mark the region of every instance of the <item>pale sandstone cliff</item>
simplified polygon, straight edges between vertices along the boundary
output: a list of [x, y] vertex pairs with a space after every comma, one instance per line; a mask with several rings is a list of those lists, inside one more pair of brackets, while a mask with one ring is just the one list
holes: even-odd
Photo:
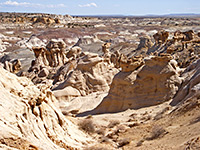
[[90, 140], [91, 140], [70, 121], [65, 118], [62, 114], [60, 110], [57, 106], [57, 101], [50, 90], [48, 90], [48, 85], [43, 85], [41, 84], [36, 87], [30, 80], [24, 77], [18, 77], [5, 70], [0, 66], [0, 131], [0, 148], [9, 149], [42, 149], [46, 150], [61, 149], [79, 149]]

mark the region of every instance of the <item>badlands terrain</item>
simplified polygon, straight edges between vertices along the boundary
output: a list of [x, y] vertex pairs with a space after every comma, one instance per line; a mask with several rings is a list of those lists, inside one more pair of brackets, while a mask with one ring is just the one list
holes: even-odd
[[52, 150], [57, 149], [82, 150], [200, 150], [200, 145], [200, 26], [200, 17], [196, 16], [190, 17], [91, 17], [80, 17], [65, 15], [22, 13], [0, 13], [0, 149], [11, 150], [21, 149]]

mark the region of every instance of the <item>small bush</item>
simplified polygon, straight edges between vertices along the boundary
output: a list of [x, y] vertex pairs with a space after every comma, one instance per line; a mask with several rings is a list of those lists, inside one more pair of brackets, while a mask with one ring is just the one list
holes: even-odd
[[121, 139], [123, 140], [119, 140], [118, 143], [118, 147], [122, 147], [130, 143], [131, 142], [127, 139]]
[[96, 129], [96, 133], [100, 135], [105, 135], [105, 129], [101, 128], [97, 130]]
[[137, 143], [136, 147], [138, 147], [142, 145], [144, 141], [144, 139], [141, 140]]
[[102, 136], [101, 139], [101, 141], [99, 142], [104, 143], [108, 143], [110, 139], [108, 137]]
[[171, 108], [167, 107], [162, 110], [163, 111], [158, 112], [154, 118], [154, 120], [158, 120], [162, 118], [165, 112], [166, 112]]
[[89, 115], [85, 118], [88, 119], [90, 119], [94, 116], [90, 115]]
[[81, 122], [78, 124], [80, 129], [83, 130], [88, 133], [94, 133], [95, 131], [95, 126], [92, 120], [88, 119], [84, 119], [86, 120], [79, 121]]
[[167, 133], [165, 129], [162, 127], [158, 126], [154, 126], [152, 129], [152, 131], [150, 137], [147, 137], [146, 140], [153, 140], [163, 136]]
[[103, 144], [98, 144], [100, 145], [91, 146], [84, 149], [85, 150], [109, 150], [113, 149], [111, 146]]
[[120, 121], [116, 120], [112, 120], [112, 122], [111, 120], [108, 126], [110, 128], [112, 128], [117, 125], [120, 124]]

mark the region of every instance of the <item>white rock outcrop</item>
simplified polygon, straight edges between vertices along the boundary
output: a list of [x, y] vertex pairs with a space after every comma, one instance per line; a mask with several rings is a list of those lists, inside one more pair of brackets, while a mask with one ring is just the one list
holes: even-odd
[[60, 110], [57, 106], [57, 101], [54, 96], [50, 90], [48, 90], [48, 85], [41, 84], [36, 87], [30, 80], [24, 77], [18, 77], [5, 70], [0, 65], [0, 131], [0, 148], [9, 149], [39, 149], [43, 150], [68, 149], [80, 149], [85, 144], [92, 140], [88, 137], [75, 125], [70, 121], [64, 117]]

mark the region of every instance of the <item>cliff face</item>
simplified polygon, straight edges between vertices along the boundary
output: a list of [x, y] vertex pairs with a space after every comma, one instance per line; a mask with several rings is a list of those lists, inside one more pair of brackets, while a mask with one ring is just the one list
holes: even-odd
[[136, 109], [140, 108], [159, 104], [169, 100], [175, 95], [181, 83], [181, 78], [179, 78], [179, 69], [175, 60], [173, 60], [171, 56], [153, 56], [144, 60], [144, 63], [145, 64], [134, 70], [126, 72], [122, 70], [114, 77], [108, 96], [106, 96], [98, 107], [94, 111], [95, 113], [116, 112], [125, 110], [129, 108], [133, 108]]
[[182, 103], [183, 103], [188, 100], [193, 99], [199, 99], [200, 81], [200, 61], [199, 59], [193, 63], [185, 69], [185, 70], [181, 75], [180, 77], [183, 79], [183, 82], [176, 95], [171, 103], [171, 105], [176, 105]]
[[24, 149], [47, 149], [51, 150], [56, 149], [79, 149], [90, 139], [81, 131], [70, 121], [65, 118], [62, 114], [60, 110], [57, 106], [57, 101], [50, 90], [48, 90], [48, 85], [41, 84], [36, 86], [28, 79], [24, 77], [20, 78], [9, 72], [5, 70], [0, 66], [0, 118], [0, 148], [4, 148], [7, 149], [11, 148]]

